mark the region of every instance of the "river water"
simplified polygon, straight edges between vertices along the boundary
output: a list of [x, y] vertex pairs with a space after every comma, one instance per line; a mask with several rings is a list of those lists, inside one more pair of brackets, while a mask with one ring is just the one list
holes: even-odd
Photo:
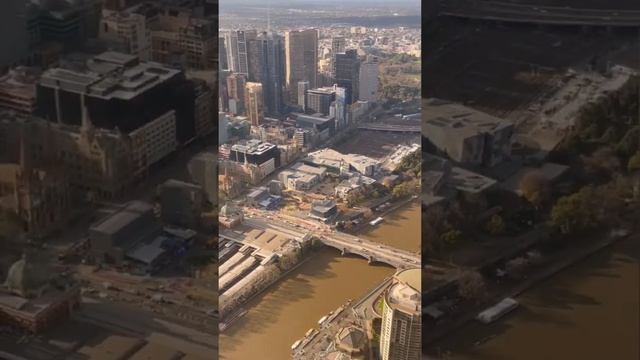
[[450, 352], [448, 356], [439, 356], [443, 359], [462, 360], [560, 360], [569, 359], [592, 360], [640, 360], [640, 237], [624, 240], [558, 274], [525, 293], [518, 299], [522, 306], [504, 319], [488, 326], [474, 323], [460, 330], [430, 350], [437, 353], [436, 348]]
[[[245, 306], [248, 313], [228, 328], [220, 335], [220, 358], [227, 360], [261, 359], [266, 360], [285, 360], [291, 358], [291, 345], [303, 336], [310, 328], [317, 327], [317, 322], [321, 317], [343, 305], [348, 299], [355, 299], [363, 295], [393, 273], [395, 269], [384, 265], [368, 265], [367, 261], [357, 256], [341, 256], [339, 252], [331, 248], [323, 248], [314, 254], [302, 265]], [[418, 250], [420, 243], [420, 204], [416, 202], [385, 215], [385, 221], [361, 236], [396, 246], [403, 249]]]

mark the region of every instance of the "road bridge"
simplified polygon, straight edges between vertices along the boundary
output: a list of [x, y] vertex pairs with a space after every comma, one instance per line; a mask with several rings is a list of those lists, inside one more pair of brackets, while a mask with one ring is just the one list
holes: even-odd
[[640, 11], [635, 10], [599, 9], [583, 9], [567, 7], [546, 6], [506, 3], [497, 1], [465, 0], [441, 0], [439, 6], [439, 15], [452, 17], [494, 21], [548, 25], [588, 26], [614, 27], [619, 28], [640, 26]]
[[417, 125], [416, 126], [410, 125], [401, 125], [381, 124], [377, 124], [366, 124], [358, 126], [358, 129], [365, 130], [381, 131], [388, 132], [417, 133], [421, 133], [421, 126]]
[[413, 268], [421, 266], [421, 258], [419, 254], [403, 250], [348, 234], [330, 229], [325, 225], [318, 225], [316, 229], [313, 229], [301, 218], [299, 228], [290, 222], [285, 222], [276, 218], [264, 219], [254, 217], [250, 219], [245, 219], [245, 223], [255, 228], [264, 230], [269, 229], [273, 231], [292, 236], [298, 239], [314, 237], [326, 245], [338, 249], [343, 255], [352, 254], [362, 256], [370, 263], [384, 263], [399, 269]]
[[340, 250], [343, 255], [354, 254], [364, 257], [370, 264], [375, 263], [385, 263], [399, 269], [413, 268], [421, 266], [421, 260], [419, 255], [403, 250], [397, 249], [387, 245], [374, 242], [343, 233], [335, 232], [335, 233], [326, 235], [322, 234], [318, 236], [319, 241], [326, 245]]

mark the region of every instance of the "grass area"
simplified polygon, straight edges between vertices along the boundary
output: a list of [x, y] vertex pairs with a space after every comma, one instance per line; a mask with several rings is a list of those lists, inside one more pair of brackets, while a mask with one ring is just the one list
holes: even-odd
[[376, 301], [374, 305], [374, 309], [378, 315], [382, 316], [383, 312], [383, 308], [384, 306], [383, 302], [383, 298], [381, 295]]

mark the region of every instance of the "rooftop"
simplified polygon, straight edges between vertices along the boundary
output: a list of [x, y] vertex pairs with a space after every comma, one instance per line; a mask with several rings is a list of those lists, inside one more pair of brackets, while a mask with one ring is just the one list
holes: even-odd
[[122, 209], [112, 214], [101, 221], [95, 224], [91, 228], [91, 230], [97, 231], [109, 234], [114, 234], [140, 217], [145, 212], [153, 211], [152, 205], [141, 201], [133, 201], [129, 203]]
[[398, 273], [395, 277], [396, 281], [387, 291], [385, 300], [388, 306], [395, 310], [401, 311], [410, 315], [421, 315], [421, 269], [409, 269]]
[[307, 165], [299, 162], [290, 167], [292, 170], [309, 174], [316, 175], [322, 175], [326, 173], [326, 168]]
[[328, 211], [329, 211], [337, 206], [334, 200], [320, 200], [318, 201], [314, 201], [312, 204], [312, 209], [318, 212], [324, 213]]
[[317, 125], [323, 124], [334, 119], [333, 117], [323, 115], [322, 113], [318, 113], [311, 115], [302, 114], [296, 113], [296, 119], [311, 123]]
[[334, 93], [335, 93], [335, 89], [332, 87], [324, 87], [320, 88], [310, 89], [309, 88], [308, 93], [313, 93], [330, 95]]
[[179, 74], [180, 70], [174, 69], [159, 63], [149, 62], [139, 62], [136, 56], [109, 51], [90, 58], [81, 67], [76, 64], [71, 64], [65, 67], [52, 68], [44, 72], [39, 82], [40, 86], [61, 88], [67, 91], [107, 99], [115, 98], [122, 99], [130, 99]]
[[423, 113], [423, 133], [427, 134], [435, 128], [447, 128], [462, 138], [476, 135], [482, 133], [491, 133], [503, 128], [510, 126], [511, 122], [465, 106], [460, 104], [432, 98], [424, 101], [425, 107]]
[[258, 140], [252, 139], [242, 143], [232, 145], [232, 150], [248, 154], [253, 154], [257, 155], [262, 154], [277, 146], [276, 145]]

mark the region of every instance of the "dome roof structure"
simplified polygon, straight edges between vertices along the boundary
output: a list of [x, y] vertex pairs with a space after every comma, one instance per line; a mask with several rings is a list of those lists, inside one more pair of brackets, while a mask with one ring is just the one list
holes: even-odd
[[26, 298], [38, 297], [49, 283], [49, 273], [46, 266], [42, 264], [37, 264], [32, 261], [32, 257], [25, 253], [20, 260], [16, 261], [9, 269], [5, 283], [5, 285], [9, 291]]

